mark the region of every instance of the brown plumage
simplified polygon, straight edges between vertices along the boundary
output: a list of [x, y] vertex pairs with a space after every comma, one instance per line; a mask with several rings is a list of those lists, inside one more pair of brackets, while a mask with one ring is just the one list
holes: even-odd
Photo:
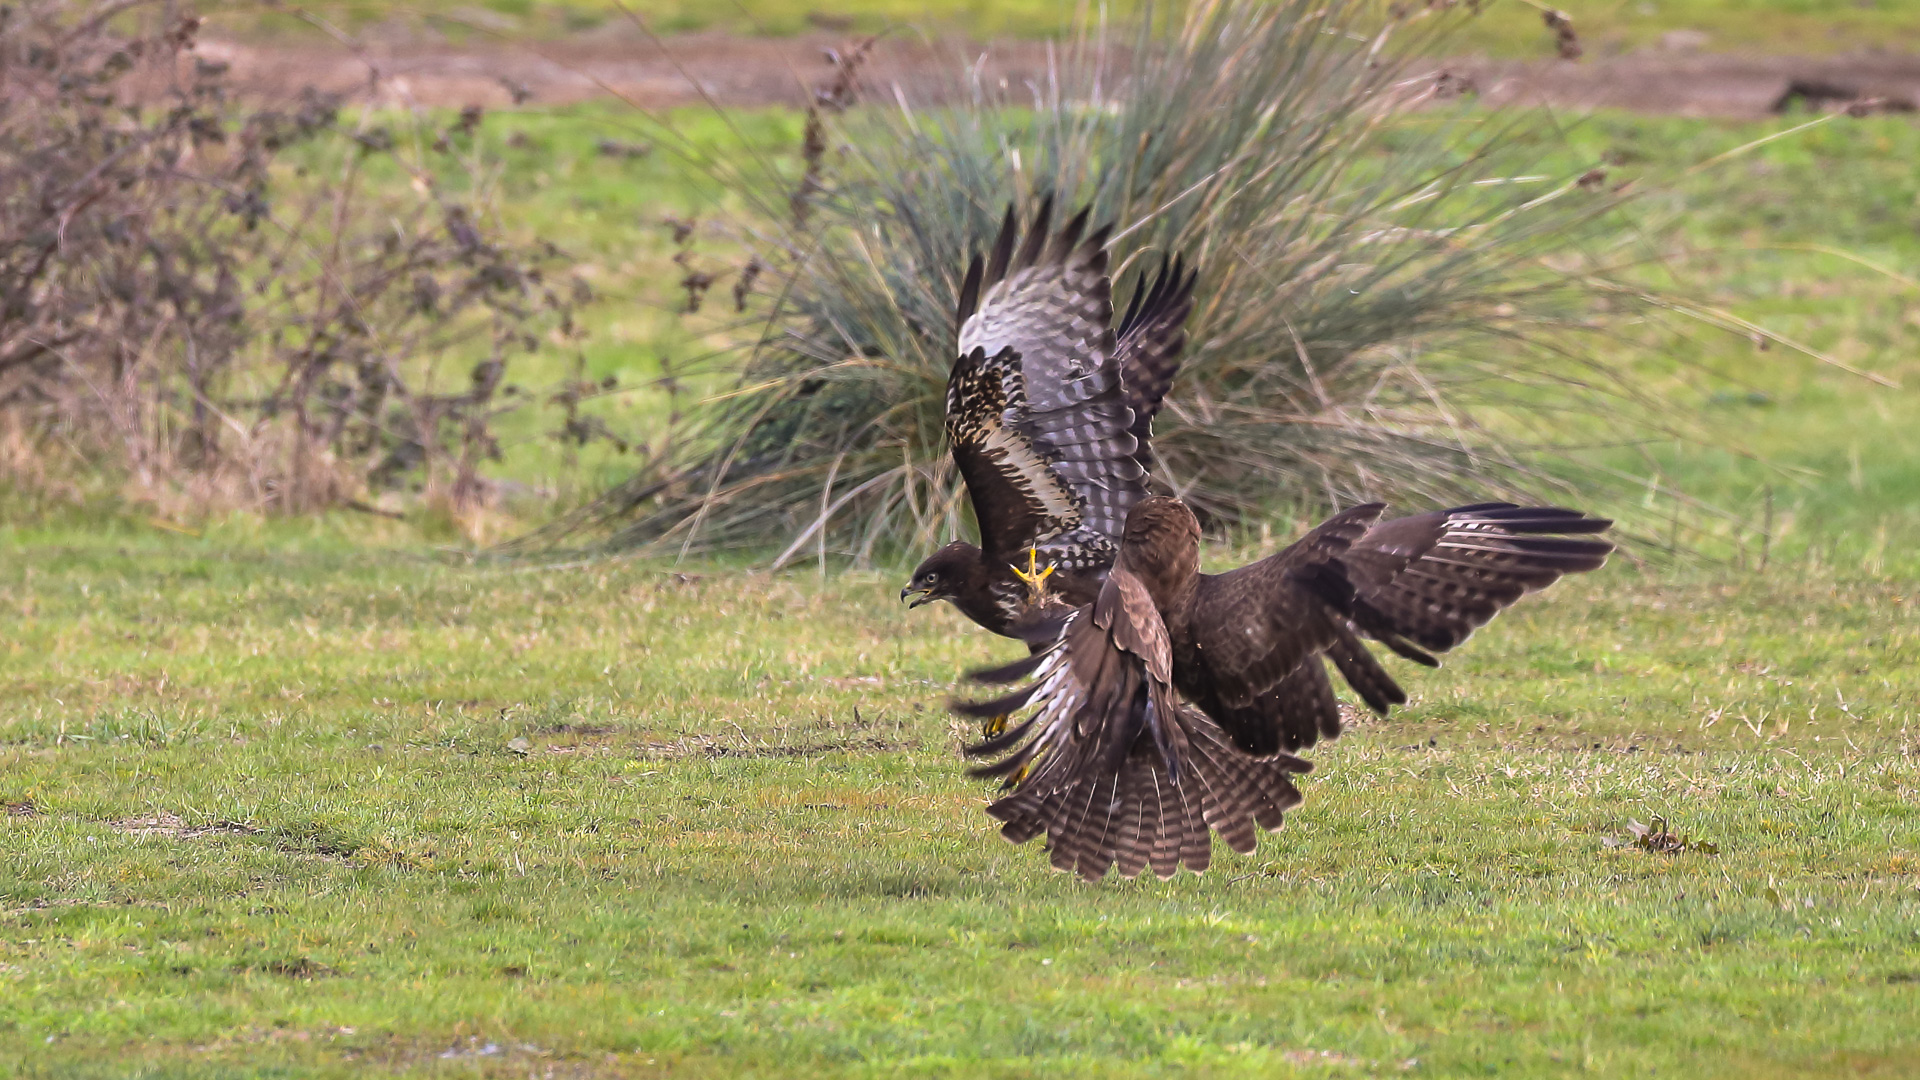
[[1328, 660], [1369, 707], [1382, 714], [1407, 696], [1361, 641], [1366, 637], [1427, 666], [1525, 593], [1602, 565], [1614, 546], [1593, 536], [1611, 524], [1564, 509], [1489, 503], [1380, 522], [1381, 503], [1355, 507], [1336, 515], [1275, 556], [1221, 575], [1198, 571], [1199, 524], [1176, 498], [1148, 498], [1131, 508], [1112, 570], [1095, 600], [1062, 617], [1063, 629], [1044, 650], [1007, 667], [975, 674], [983, 682], [1031, 681], [1001, 699], [954, 705], [963, 715], [996, 716], [1032, 709], [1025, 719], [967, 752], [998, 759], [975, 774], [1005, 778], [1010, 793], [988, 807], [1009, 839], [1020, 843], [1044, 832], [1054, 865], [1094, 881], [1116, 866], [1127, 877], [1148, 866], [1164, 878], [1182, 866], [1203, 871], [1210, 859], [1209, 827], [1243, 854], [1301, 798], [1289, 778], [1312, 767], [1292, 752], [1340, 734], [1339, 710], [1324, 662]]
[[1122, 384], [1128, 405], [1134, 412], [1134, 422], [1130, 430], [1139, 444], [1135, 457], [1142, 469], [1150, 472], [1153, 464], [1150, 446], [1152, 421], [1161, 409], [1180, 365], [1187, 338], [1185, 322], [1193, 307], [1192, 294], [1198, 273], [1186, 271], [1184, 259], [1163, 260], [1151, 285], [1142, 272], [1116, 334]]
[[[1046, 199], [1024, 234], [1011, 207], [988, 258], [971, 260], [955, 311], [959, 353], [949, 378], [945, 424], [953, 458], [967, 488], [981, 537], [979, 546], [957, 541], [935, 552], [916, 569], [901, 598], [920, 604], [943, 599], [952, 602], [970, 619], [997, 633], [1028, 640], [1050, 635], [1069, 611], [1094, 599], [1117, 550], [1116, 536], [1129, 508], [1146, 493], [1151, 423], [1179, 365], [1195, 277], [1180, 262], [1163, 262], [1151, 284], [1144, 274], [1116, 330], [1105, 246], [1109, 226], [1087, 232], [1088, 209], [1051, 233], [1051, 199]], [[1016, 571], [1050, 571], [1042, 590]]]

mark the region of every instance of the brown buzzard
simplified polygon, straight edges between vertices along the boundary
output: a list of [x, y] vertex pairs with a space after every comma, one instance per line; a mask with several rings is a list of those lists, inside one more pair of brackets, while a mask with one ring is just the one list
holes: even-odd
[[1011, 206], [988, 259], [972, 258], [957, 305], [958, 355], [948, 381], [945, 425], [954, 461], [967, 488], [981, 536], [980, 546], [954, 541], [924, 560], [901, 595], [915, 606], [944, 598], [989, 631], [1030, 640], [1052, 631], [1073, 607], [1093, 601], [1117, 550], [1117, 535], [1129, 508], [1146, 494], [1151, 424], [1179, 366], [1195, 277], [1180, 262], [1163, 263], [1150, 285], [1144, 274], [1116, 330], [1105, 246], [1110, 226], [1086, 233], [1089, 211], [1084, 209], [1056, 233], [1049, 233], [1052, 201], [1044, 200], [1023, 238]]
[[1006, 794], [987, 808], [1013, 843], [1045, 833], [1053, 865], [1095, 881], [1113, 867], [1129, 878], [1149, 867], [1160, 877], [1208, 867], [1213, 829], [1242, 854], [1254, 850], [1257, 827], [1272, 830], [1301, 798], [1290, 778], [1312, 766], [1293, 752], [1340, 733], [1338, 707], [1324, 658], [1376, 713], [1405, 702], [1407, 696], [1362, 643], [1365, 637], [1428, 667], [1511, 603], [1567, 574], [1595, 570], [1614, 548], [1596, 537], [1611, 524], [1567, 509], [1487, 503], [1379, 522], [1381, 503], [1344, 510], [1271, 558], [1217, 576], [1198, 572], [1200, 526], [1177, 498], [1139, 500], [1128, 514], [1112, 570], [1093, 601], [1074, 610], [1046, 649], [1003, 668], [974, 674], [982, 682], [1032, 681], [999, 700], [953, 705], [962, 714], [991, 717], [1032, 710], [1002, 734], [967, 749], [970, 755], [999, 758], [974, 773], [1004, 778]]

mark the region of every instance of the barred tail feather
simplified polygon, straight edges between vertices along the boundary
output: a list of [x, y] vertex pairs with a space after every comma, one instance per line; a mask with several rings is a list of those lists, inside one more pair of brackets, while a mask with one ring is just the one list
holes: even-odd
[[[1284, 814], [1302, 801], [1292, 777], [1310, 772], [1312, 763], [1285, 752], [1259, 757], [1247, 754], [1202, 712], [1185, 705], [1173, 707], [1168, 726], [1177, 730], [1169, 739], [1179, 755], [1171, 768], [1154, 741], [1141, 731], [1123, 761], [1076, 775], [1056, 766], [1046, 778], [1037, 777], [988, 807], [989, 815], [1003, 823], [1002, 836], [1017, 844], [1044, 834], [1051, 865], [1095, 882], [1111, 870], [1130, 880], [1149, 868], [1160, 879], [1172, 878], [1182, 867], [1197, 873], [1210, 867], [1212, 834], [1217, 831], [1234, 851], [1244, 854], [1254, 851], [1259, 832], [1280, 828]], [[1082, 764], [1093, 765], [1092, 756], [1082, 756]]]
[[1115, 869], [1123, 879], [1135, 878], [1147, 865], [1150, 842], [1162, 826], [1159, 798], [1152, 769], [1135, 766], [1131, 764], [1123, 773], [1119, 793], [1122, 804], [1120, 823], [1114, 837]]
[[[970, 757], [997, 758], [972, 772], [1004, 779], [1003, 795], [987, 808], [1007, 839], [1018, 844], [1044, 834], [1051, 864], [1093, 882], [1117, 867], [1124, 878], [1149, 870], [1166, 879], [1184, 867], [1198, 873], [1210, 866], [1213, 832], [1217, 829], [1236, 851], [1252, 851], [1260, 829], [1276, 828], [1285, 812], [1301, 800], [1288, 775], [1306, 772], [1308, 764], [1290, 754], [1251, 754], [1206, 713], [1183, 702], [1156, 671], [1153, 629], [1126, 599], [1139, 582], [1116, 569], [1098, 606], [1082, 607], [1069, 616], [1059, 645], [1035, 656], [978, 675], [993, 680], [1030, 672], [1032, 681], [991, 702], [953, 703], [955, 711], [970, 715], [999, 715], [1019, 708], [1032, 711], [1009, 730], [966, 749]], [[1301, 719], [1312, 728], [1337, 730], [1337, 713], [1322, 664], [1304, 665]]]
[[1256, 758], [1240, 750], [1202, 712], [1183, 709], [1182, 718], [1190, 733], [1189, 743], [1194, 749], [1193, 770], [1206, 799], [1205, 810], [1208, 824], [1237, 852], [1249, 855], [1255, 848], [1259, 830], [1272, 831], [1281, 827], [1284, 813], [1300, 804], [1302, 797], [1290, 777], [1310, 772], [1312, 763], [1285, 752]]

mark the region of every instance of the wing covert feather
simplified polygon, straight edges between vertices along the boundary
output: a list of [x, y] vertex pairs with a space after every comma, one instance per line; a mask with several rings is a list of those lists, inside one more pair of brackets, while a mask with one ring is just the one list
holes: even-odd
[[1308, 658], [1326, 649], [1337, 639], [1338, 603], [1345, 586], [1337, 561], [1384, 510], [1382, 503], [1357, 506], [1337, 514], [1279, 553], [1222, 575], [1200, 575], [1186, 618], [1178, 632], [1181, 664], [1177, 665], [1181, 690], [1205, 709], [1215, 703], [1225, 709], [1241, 709], [1282, 681]]
[[1083, 523], [1083, 501], [1051, 463], [1044, 448], [1024, 428], [1027, 411], [1024, 381], [1017, 357], [1009, 351], [990, 356], [977, 349], [957, 359], [947, 386], [946, 431], [953, 460], [965, 483], [987, 554], [1006, 559], [1014, 552], [1070, 532]]
[[1374, 503], [1341, 513], [1275, 556], [1220, 576], [1201, 576], [1187, 618], [1174, 630], [1176, 683], [1183, 694], [1212, 716], [1250, 753], [1295, 749], [1338, 734], [1337, 704], [1320, 658], [1327, 658], [1370, 709], [1380, 713], [1406, 701], [1405, 693], [1362, 643], [1363, 634], [1416, 663], [1438, 664], [1432, 654], [1453, 648], [1511, 603], [1569, 573], [1597, 569], [1612, 550], [1610, 542], [1591, 538], [1611, 523], [1562, 509], [1490, 502], [1375, 523], [1382, 508]]

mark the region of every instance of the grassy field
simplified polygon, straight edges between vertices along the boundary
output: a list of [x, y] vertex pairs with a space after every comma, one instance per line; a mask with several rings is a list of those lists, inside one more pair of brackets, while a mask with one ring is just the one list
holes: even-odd
[[[783, 578], [612, 565], [545, 570], [465, 570], [328, 536], [324, 523], [293, 537], [238, 521], [187, 541], [129, 529], [13, 535], [0, 584], [11, 626], [0, 655], [0, 795], [8, 805], [0, 880], [0, 1058], [26, 1076], [328, 1076], [370, 1067], [412, 1075], [1021, 1075], [1044, 1068], [1072, 1075], [1483, 1074], [1914, 1075], [1920, 952], [1920, 628], [1910, 581], [1777, 566], [1768, 575], [1638, 574], [1626, 562], [1511, 613], [1439, 673], [1414, 675], [1416, 705], [1319, 751], [1305, 806], [1251, 858], [1220, 851], [1208, 876], [1083, 886], [995, 836], [954, 754], [963, 734], [938, 707], [959, 669], [999, 650], [946, 613], [905, 613], [890, 575]], [[1719, 850], [1670, 855], [1614, 845], [1656, 814]]]
[[[623, 7], [661, 34], [707, 31], [785, 35], [809, 32], [868, 32], [906, 28], [930, 31], [957, 30], [970, 35], [1039, 37], [1059, 34], [1072, 25], [1078, 5], [1054, 0], [743, 0], [722, 4], [685, 0], [477, 0], [432, 0], [408, 5], [358, 0], [304, 5], [350, 25], [367, 26], [393, 19], [425, 16], [444, 33], [563, 35], [626, 23]], [[1823, 54], [1861, 48], [1912, 48], [1920, 45], [1920, 10], [1902, 0], [1560, 0], [1552, 5], [1570, 15], [1587, 51], [1602, 54], [1673, 43], [1668, 34], [1682, 33], [1685, 47]], [[1553, 40], [1537, 7], [1515, 0], [1492, 0], [1483, 14], [1465, 24], [1457, 48], [1515, 57], [1552, 56]], [[284, 32], [299, 25], [246, 3], [225, 3], [222, 25]], [[1136, 0], [1105, 5], [1114, 18], [1141, 9]]]
[[[163, 521], [112, 499], [8, 490], [0, 523], [0, 1073], [33, 1077], [476, 1076], [1573, 1075], [1920, 1076], [1920, 413], [1919, 130], [1901, 117], [1835, 122], [1689, 177], [1690, 166], [1781, 127], [1600, 116], [1573, 131], [1568, 161], [1613, 155], [1615, 176], [1667, 183], [1645, 246], [1712, 301], [1908, 387], [1892, 391], [1790, 353], [1728, 338], [1675, 339], [1675, 352], [1724, 372], [1723, 386], [1683, 401], [1762, 457], [1650, 447], [1677, 480], [1755, 523], [1772, 491], [1765, 572], [1754, 544], [1736, 566], [1615, 564], [1503, 616], [1437, 672], [1404, 670], [1415, 704], [1317, 751], [1303, 806], [1249, 858], [1221, 850], [1207, 876], [1084, 886], [996, 837], [955, 751], [966, 734], [940, 708], [960, 670], [1009, 651], [944, 610], [903, 611], [897, 572], [761, 575], [698, 565], [471, 566], [434, 552], [432, 518]], [[641, 136], [604, 108], [491, 118], [525, 226], [570, 247], [613, 303], [592, 315], [591, 373], [646, 377], [673, 344], [659, 215], [711, 209], [662, 160], [601, 157], [596, 138]], [[1621, 842], [1655, 816], [1718, 849], [1659, 855]], [[790, 139], [793, 119], [768, 114], [759, 141]]]

